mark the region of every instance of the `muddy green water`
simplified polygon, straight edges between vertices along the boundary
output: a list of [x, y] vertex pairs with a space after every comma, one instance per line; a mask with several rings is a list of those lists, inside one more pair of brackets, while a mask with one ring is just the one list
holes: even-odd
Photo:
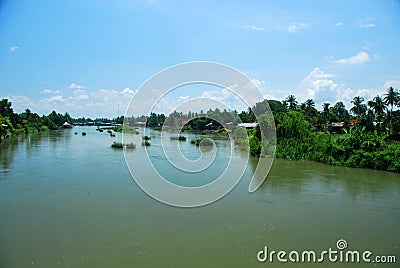
[[[112, 139], [106, 132], [100, 133], [93, 128], [77, 127], [73, 129], [19, 137], [0, 145], [0, 268], [31, 267], [400, 267], [400, 175], [386, 172], [329, 166], [312, 162], [275, 160], [269, 176], [260, 189], [251, 195], [247, 190], [256, 162], [252, 158], [240, 183], [226, 196], [213, 204], [198, 208], [185, 209], [168, 206], [156, 201], [144, 193], [132, 179], [126, 166], [122, 151], [110, 149], [112, 141], [121, 139], [120, 135]], [[375, 255], [395, 255], [397, 264], [357, 263], [330, 263], [327, 259], [322, 263], [281, 263], [277, 261], [262, 263], [257, 261], [256, 254], [266, 246], [273, 250], [313, 250], [320, 252], [329, 248], [336, 249], [337, 239], [346, 239], [349, 249], [362, 251], [369, 250]], [[151, 153], [164, 173], [173, 172], [157, 153], [158, 133], [153, 133]], [[139, 135], [131, 138], [139, 146], [129, 154], [138, 159], [138, 169], [145, 153]], [[221, 151], [217, 158], [221, 165], [229, 158], [227, 142], [221, 139], [217, 143]], [[198, 155], [198, 149], [189, 142], [181, 144], [182, 150], [189, 158]], [[170, 178], [180, 184], [192, 185], [184, 173], [173, 173]], [[199, 176], [194, 184], [209, 182], [213, 172], [218, 173], [222, 169], [216, 165], [207, 176]], [[245, 157], [237, 151], [232, 157], [239, 160]], [[81, 136], [82, 131], [87, 132], [87, 136]]]

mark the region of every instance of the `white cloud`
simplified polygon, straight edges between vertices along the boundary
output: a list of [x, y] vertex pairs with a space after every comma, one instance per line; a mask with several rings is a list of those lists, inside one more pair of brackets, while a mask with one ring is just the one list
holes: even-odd
[[28, 97], [26, 96], [21, 95], [17, 96], [1, 96], [0, 99], [4, 99], [3, 98], [10, 100], [8, 101], [12, 103], [13, 110], [18, 113], [23, 111], [28, 108], [33, 111], [36, 108], [37, 104]]
[[73, 91], [74, 98], [80, 100], [90, 99], [89, 98], [89, 97], [86, 92], [85, 90], [81, 89], [77, 89]]
[[374, 24], [375, 18], [373, 17], [367, 17], [359, 21], [359, 27], [363, 29], [368, 28], [376, 27], [375, 22]]
[[311, 28], [311, 25], [307, 23], [293, 23], [288, 26], [287, 31], [292, 32], [298, 32], [298, 31], [306, 29]]
[[381, 56], [379, 54], [375, 54], [372, 56], [376, 59], [381, 59]]
[[55, 90], [45, 89], [40, 92], [44, 94], [50, 94], [48, 95], [55, 94], [61, 94], [61, 91], [57, 90]]
[[126, 88], [122, 90], [121, 93], [121, 94], [126, 95], [134, 95], [135, 93], [135, 91], [134, 91], [129, 88]]
[[86, 91], [81, 89], [77, 89], [73, 91], [73, 95], [78, 96], [79, 95], [86, 94]]
[[324, 73], [319, 67], [315, 67], [317, 68], [314, 68], [308, 76], [308, 78], [317, 79], [326, 78], [324, 79], [328, 78], [332, 78], [336, 76], [334, 74], [330, 74]]
[[15, 52], [18, 48], [19, 50], [19, 47], [14, 45], [10, 47], [9, 50], [11, 52]]
[[265, 30], [265, 28], [256, 26], [255, 25], [251, 25], [250, 28], [252, 30], [257, 31], [261, 31]]
[[73, 82], [69, 85], [69, 88], [74, 89], [82, 89], [87, 87], [83, 85], [79, 85]]
[[338, 22], [334, 25], [337, 26], [339, 27], [345, 25], [341, 22]]
[[265, 85], [265, 81], [260, 80], [256, 79], [250, 79], [253, 84], [257, 87], [260, 87]]
[[181, 101], [185, 101], [189, 99], [189, 96], [187, 95], [183, 95], [185, 96], [179, 96], [179, 100]]
[[373, 23], [361, 23], [360, 26], [360, 28], [371, 28], [377, 26]]
[[338, 101], [342, 101], [348, 109], [352, 106], [351, 101], [356, 96], [362, 96], [366, 101], [370, 100], [377, 95], [383, 95], [387, 87], [392, 86], [400, 86], [400, 80], [394, 80], [386, 81], [381, 89], [354, 89], [350, 88], [344, 83], [333, 80], [334, 75], [325, 73], [319, 68], [314, 68], [298, 85], [294, 91], [287, 94], [285, 97], [290, 94], [295, 95], [299, 102], [303, 102], [307, 99], [311, 98], [315, 101], [317, 109], [321, 109], [323, 103], [327, 102], [333, 105]]
[[120, 94], [117, 90], [99, 89], [98, 91], [94, 92], [91, 93], [91, 97], [92, 97], [96, 100], [111, 104], [120, 102]]
[[350, 58], [343, 58], [335, 61], [335, 63], [344, 64], [361, 64], [366, 62], [370, 60], [371, 59], [368, 53], [361, 51], [363, 52], [359, 52], [357, 55], [349, 57]]
[[83, 95], [79, 95], [75, 97], [80, 100], [84, 100], [89, 99], [89, 96], [86, 94], [81, 94]]
[[344, 93], [343, 90], [345, 87], [344, 85], [340, 85], [329, 78], [333, 78], [335, 76], [332, 74], [328, 74], [323, 72], [320, 68], [316, 67], [300, 82], [297, 88], [298, 93], [296, 94], [300, 97], [301, 101], [305, 101], [306, 99], [313, 98], [316, 102], [320, 101], [322, 102], [327, 101], [334, 96], [338, 97], [338, 90], [341, 90], [340, 94]]
[[50, 101], [64, 102], [65, 100], [61, 95], [57, 95], [46, 99], [45, 100], [52, 102]]
[[400, 89], [400, 80], [389, 80], [385, 81], [385, 82], [383, 86], [383, 90], [385, 90], [385, 91], [390, 87], [397, 88], [395, 89]]
[[137, 92], [137, 90], [133, 90], [129, 88], [124, 88], [120, 93], [124, 99], [124, 101], [129, 101], [134, 97]]

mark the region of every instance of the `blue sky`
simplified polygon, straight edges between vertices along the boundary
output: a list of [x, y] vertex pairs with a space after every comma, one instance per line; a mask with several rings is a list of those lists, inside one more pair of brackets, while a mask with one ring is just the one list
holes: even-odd
[[[73, 116], [116, 116], [119, 108], [121, 115], [131, 97], [144, 81], [154, 74], [170, 66], [189, 61], [211, 61], [226, 64], [243, 72], [259, 86], [266, 97], [280, 100], [293, 93], [301, 102], [313, 97], [319, 110], [323, 102], [334, 103], [341, 99], [350, 109], [350, 101], [356, 94], [369, 99], [378, 94], [382, 95], [389, 86], [400, 88], [399, 46], [400, 42], [400, 3], [396, 1], [172, 1], [157, 0], [149, 1], [106, 0], [84, 1], [9, 0], [0, 2], [0, 98], [7, 97], [13, 104], [15, 111], [20, 112], [27, 108], [40, 114], [47, 114], [54, 110], [62, 113], [68, 112]], [[192, 91], [180, 91], [164, 99], [173, 108], [187, 98], [196, 97]], [[233, 99], [216, 88], [205, 87], [203, 93], [195, 93], [222, 101]]]

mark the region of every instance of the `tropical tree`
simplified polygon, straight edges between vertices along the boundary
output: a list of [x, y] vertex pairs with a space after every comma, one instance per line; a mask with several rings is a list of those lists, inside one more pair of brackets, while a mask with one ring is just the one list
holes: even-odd
[[0, 102], [0, 115], [10, 117], [14, 112], [12, 106], [11, 108], [12, 103], [7, 100], [9, 99], [2, 99]]
[[335, 117], [336, 120], [345, 122], [346, 121], [349, 119], [349, 114], [345, 107], [344, 103], [342, 101], [338, 101], [331, 109], [330, 107], [330, 110]]
[[330, 108], [329, 110], [330, 103], [323, 103], [323, 115], [326, 121], [328, 121], [330, 116]]
[[307, 99], [305, 103], [306, 105], [306, 109], [311, 109], [315, 107], [315, 102], [311, 99]]
[[368, 101], [368, 106], [371, 108], [375, 115], [378, 127], [381, 128], [382, 123], [384, 116], [385, 111], [387, 108], [385, 103], [383, 99], [378, 95], [375, 97], [374, 97], [372, 101]]
[[313, 117], [317, 114], [317, 110], [315, 108], [315, 102], [311, 99], [307, 99], [304, 104], [305, 105], [305, 109], [304, 109], [306, 112], [308, 116]]
[[389, 130], [389, 135], [391, 134], [392, 124], [393, 110], [393, 106], [398, 105], [399, 105], [400, 99], [400, 94], [398, 90], [393, 88], [394, 87], [390, 87], [387, 89], [387, 93], [383, 96], [385, 96], [383, 100], [384, 100], [385, 104], [390, 106], [390, 110], [388, 110], [388, 114]]
[[0, 115], [4, 117], [8, 117], [9, 118], [11, 123], [15, 126], [17, 125], [17, 114], [15, 114], [13, 109], [12, 107], [12, 103], [7, 100], [9, 99], [2, 99], [0, 102]]
[[390, 114], [392, 114], [393, 110], [393, 106], [398, 105], [399, 105], [400, 99], [400, 94], [398, 90], [393, 88], [394, 87], [390, 87], [387, 89], [387, 93], [383, 96], [385, 96], [384, 99], [383, 99], [386, 105], [390, 105]]
[[292, 110], [296, 109], [298, 101], [297, 103], [297, 101], [294, 95], [290, 95], [285, 99], [285, 103], [287, 103], [289, 107], [287, 107], [291, 110]]
[[364, 100], [365, 99], [359, 96], [356, 96], [351, 102], [354, 106], [349, 110], [354, 113], [358, 118], [364, 115], [366, 115], [365, 114], [367, 110], [367, 107], [364, 103], [363, 105]]

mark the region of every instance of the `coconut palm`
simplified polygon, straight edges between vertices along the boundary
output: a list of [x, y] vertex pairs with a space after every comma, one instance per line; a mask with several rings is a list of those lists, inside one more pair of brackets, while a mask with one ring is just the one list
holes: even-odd
[[400, 101], [400, 94], [398, 90], [393, 88], [394, 87], [390, 87], [387, 89], [387, 93], [385, 95], [384, 99], [383, 99], [386, 105], [390, 105], [390, 112], [392, 115], [393, 107], [394, 105], [398, 105]]
[[315, 107], [315, 102], [311, 99], [307, 99], [305, 103], [306, 105], [306, 109], [310, 109]]
[[367, 110], [367, 108], [365, 104], [363, 104], [364, 100], [365, 99], [359, 96], [356, 96], [351, 102], [354, 106], [349, 110], [352, 112], [358, 117], [360, 117], [365, 114], [365, 113]]
[[323, 110], [322, 114], [323, 118], [325, 121], [326, 124], [330, 119], [331, 115], [330, 117], [330, 107], [329, 109], [330, 103], [323, 103], [322, 108], [323, 106]]
[[289, 105], [289, 109], [293, 110], [296, 109], [298, 101], [297, 103], [297, 101], [294, 95], [289, 95], [285, 100], [285, 102]]
[[389, 131], [389, 135], [390, 134], [392, 126], [392, 122], [393, 106], [395, 105], [399, 105], [400, 99], [400, 94], [398, 90], [393, 88], [394, 87], [390, 87], [387, 89], [387, 93], [383, 96], [385, 96], [384, 99], [383, 99], [386, 105], [390, 105], [390, 111], [388, 110]]
[[377, 123], [380, 127], [384, 116], [385, 111], [387, 108], [385, 103], [383, 99], [378, 95], [375, 97], [374, 97], [372, 101], [368, 101], [368, 105], [373, 111], [376, 117]]

